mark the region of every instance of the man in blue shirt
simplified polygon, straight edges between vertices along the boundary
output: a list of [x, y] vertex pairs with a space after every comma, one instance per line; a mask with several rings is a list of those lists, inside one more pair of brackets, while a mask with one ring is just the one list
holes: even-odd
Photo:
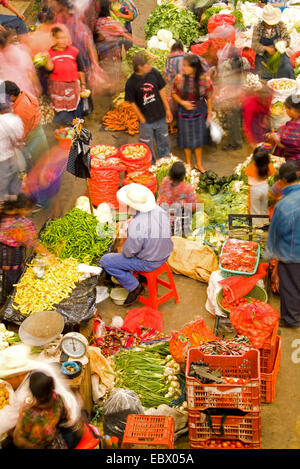
[[300, 197], [299, 170], [295, 162], [289, 161], [281, 166], [279, 173], [279, 177], [286, 185], [283, 191], [283, 199], [276, 205], [270, 228], [267, 248], [272, 258], [278, 259], [279, 288], [281, 304], [281, 327], [298, 328], [300, 325]]
[[133, 209], [135, 214], [128, 228], [128, 236], [121, 253], [116, 253], [104, 255], [101, 260], [101, 264], [104, 270], [118, 281], [129, 293], [124, 303], [125, 307], [135, 302], [142, 293], [144, 288], [134, 275], [130, 272], [151, 272], [159, 268], [169, 257], [173, 249], [173, 243], [171, 239], [170, 224], [168, 214], [160, 207], [156, 203], [154, 195], [149, 189], [142, 185], [138, 184], [130, 184], [118, 190], [117, 197], [119, 201]]

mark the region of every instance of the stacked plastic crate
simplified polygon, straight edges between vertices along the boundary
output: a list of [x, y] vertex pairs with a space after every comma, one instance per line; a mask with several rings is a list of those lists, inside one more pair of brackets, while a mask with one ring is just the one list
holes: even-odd
[[261, 381], [261, 403], [272, 403], [275, 398], [276, 383], [278, 374], [280, 368], [281, 352], [281, 337], [277, 335], [278, 333], [278, 323], [272, 333], [263, 346], [260, 350], [260, 359]]
[[[251, 350], [240, 356], [228, 356], [206, 355], [201, 352], [198, 347], [188, 349], [186, 368], [186, 386], [190, 447], [194, 449], [209, 447], [212, 440], [239, 442], [241, 447], [251, 449], [261, 448], [260, 365], [259, 351]], [[192, 363], [208, 365], [210, 370], [220, 370], [222, 378], [226, 378], [226, 384], [203, 384], [200, 380], [190, 376], [190, 367]]]

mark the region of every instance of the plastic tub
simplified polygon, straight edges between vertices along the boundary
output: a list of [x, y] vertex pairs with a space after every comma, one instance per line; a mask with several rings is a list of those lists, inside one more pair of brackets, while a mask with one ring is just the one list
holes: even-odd
[[71, 128], [62, 128], [54, 130], [54, 134], [55, 138], [58, 140], [58, 144], [61, 148], [68, 149], [68, 150], [71, 148], [72, 144], [72, 138], [65, 138], [60, 136], [59, 133], [66, 131], [64, 130], [68, 130]]
[[[243, 298], [254, 298], [267, 303], [268, 299], [268, 296], [266, 290], [258, 285], [257, 285]], [[218, 292], [217, 297], [217, 302], [220, 309], [227, 314], [230, 315], [230, 311], [224, 308], [221, 303], [223, 299], [223, 289], [222, 289]]]
[[111, 290], [110, 296], [111, 298], [116, 305], [123, 305], [127, 297], [129, 292], [126, 289], [122, 288], [115, 288]]
[[[241, 276], [248, 277], [254, 275], [256, 272], [259, 264], [260, 256], [260, 246], [258, 243], [257, 252], [257, 258], [255, 266], [253, 271], [251, 272], [236, 271], [227, 269], [222, 266], [220, 260], [219, 263], [219, 267], [221, 271], [223, 278], [227, 278], [233, 276]], [[227, 239], [223, 245], [221, 252], [220, 257], [221, 258], [224, 249], [228, 241]]]

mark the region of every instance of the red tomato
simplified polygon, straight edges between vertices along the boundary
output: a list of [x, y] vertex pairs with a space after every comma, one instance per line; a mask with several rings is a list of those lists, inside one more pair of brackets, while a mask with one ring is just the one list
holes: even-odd
[[228, 444], [226, 441], [222, 443], [222, 447], [227, 449], [228, 448]]
[[236, 444], [236, 448], [243, 448], [243, 444], [239, 441], [237, 441]]

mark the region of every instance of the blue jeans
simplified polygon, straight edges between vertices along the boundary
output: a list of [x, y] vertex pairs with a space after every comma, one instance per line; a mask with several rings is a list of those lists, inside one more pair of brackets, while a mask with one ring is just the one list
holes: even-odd
[[136, 258], [138, 257], [126, 258], [123, 254], [114, 253], [110, 254], [107, 254], [102, 257], [100, 262], [102, 267], [106, 272], [112, 276], [127, 290], [131, 292], [136, 289], [139, 284], [138, 280], [134, 276], [130, 271], [137, 272], [151, 272], [159, 268], [163, 264], [165, 263], [167, 259], [160, 261], [147, 261]]
[[158, 158], [166, 157], [170, 156], [170, 150], [168, 130], [168, 126], [164, 117], [163, 119], [156, 121], [152, 123], [148, 123], [140, 124], [139, 129], [140, 130], [139, 141], [149, 146], [152, 154], [152, 162], [154, 165], [156, 161], [153, 143], [155, 137], [157, 150]]
[[26, 25], [24, 21], [18, 17], [13, 15], [6, 15], [0, 14], [0, 24], [4, 27], [8, 26], [16, 30], [17, 34], [20, 35], [28, 33]]

